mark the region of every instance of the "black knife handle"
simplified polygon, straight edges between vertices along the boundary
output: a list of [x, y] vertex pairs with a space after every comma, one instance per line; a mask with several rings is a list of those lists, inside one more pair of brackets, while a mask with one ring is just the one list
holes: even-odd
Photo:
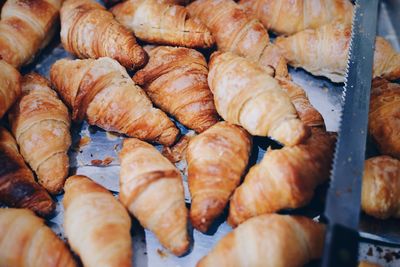
[[358, 254], [359, 236], [358, 232], [353, 230], [337, 224], [329, 225], [327, 231], [325, 238], [325, 242], [324, 253], [322, 263], [322, 267], [356, 267], [358, 263]]

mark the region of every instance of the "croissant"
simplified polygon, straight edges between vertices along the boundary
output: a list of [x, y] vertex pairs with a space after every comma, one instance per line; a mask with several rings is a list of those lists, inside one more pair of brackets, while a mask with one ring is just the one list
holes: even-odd
[[261, 266], [266, 267], [299, 267], [303, 266], [310, 261], [321, 257], [323, 251], [325, 226], [305, 217], [273, 214], [259, 216], [251, 219], [242, 224], [220, 240], [210, 253], [201, 259], [196, 267], [216, 266], [221, 267]]
[[193, 226], [200, 231], [206, 232], [214, 220], [222, 213], [228, 202], [231, 195], [240, 182], [248, 163], [251, 149], [251, 136], [241, 127], [225, 122], [219, 122], [201, 134], [195, 137], [191, 140], [187, 149], [186, 157], [188, 168], [188, 182], [191, 195], [191, 201], [190, 218]]
[[191, 16], [199, 18], [210, 30], [220, 51], [225, 52], [232, 52], [236, 54], [258, 62], [263, 66], [268, 69], [272, 66], [275, 70], [275, 75], [284, 77], [288, 75], [287, 64], [285, 59], [277, 47], [270, 43], [268, 32], [258, 20], [247, 16], [243, 10], [232, 0], [197, 0], [186, 7]]
[[22, 157], [19, 153], [16, 142], [9, 132], [0, 126], [0, 203], [11, 207], [24, 208], [30, 209], [41, 216], [48, 216], [55, 210], [55, 204], [45, 189], [35, 182], [34, 177], [30, 169], [26, 165]]
[[0, 120], [3, 116], [21, 94], [21, 77], [18, 71], [13, 67], [6, 62], [0, 59]]
[[221, 53], [217, 52], [212, 55], [210, 62], [210, 69], [208, 80], [210, 88], [214, 95], [214, 99], [217, 111], [225, 121], [243, 126], [251, 135], [269, 136], [286, 145], [294, 145], [304, 140], [308, 135], [308, 130], [298, 118], [296, 111], [291, 102], [287, 94], [281, 88], [276, 80], [270, 76], [260, 67], [247, 59], [237, 56], [231, 53]]
[[353, 11], [353, 7], [350, 1], [346, 0], [262, 0], [241, 0], [240, 5], [245, 11], [259, 19], [266, 28], [278, 34], [291, 35], [306, 29], [313, 29], [336, 20], [340, 20], [346, 23], [351, 23]]
[[124, 68], [116, 61], [110, 58], [102, 58], [95, 60], [91, 59], [81, 60], [59, 60], [51, 67], [50, 74], [51, 80], [56, 89], [64, 101], [72, 110], [72, 119], [76, 121], [82, 120], [86, 118], [91, 125], [96, 125], [106, 130], [113, 131], [150, 141], [155, 141], [168, 146], [174, 143], [179, 131], [165, 113], [160, 110], [153, 107], [151, 102], [141, 88], [134, 83]]
[[159, 0], [128, 0], [112, 8], [112, 12], [118, 21], [127, 28], [133, 31], [138, 38], [146, 42], [170, 45], [203, 48], [207, 48], [213, 46], [214, 40], [206, 26], [198, 20], [190, 18], [185, 7], [177, 5], [159, 2]]
[[64, 210], [64, 230], [71, 248], [80, 256], [84, 266], [88, 267], [97, 266], [124, 267], [131, 266], [132, 258], [132, 245], [130, 233], [131, 221], [129, 215], [125, 209], [109, 191], [94, 182], [85, 176], [76, 175], [68, 178], [65, 184], [65, 193], [63, 201]]
[[284, 209], [290, 209], [302, 207], [309, 203], [313, 196], [316, 187], [326, 181], [329, 177], [335, 138], [333, 134], [329, 133], [315, 127], [310, 138], [302, 144], [291, 147], [285, 147], [279, 150], [268, 150], [260, 163], [252, 167], [246, 176], [243, 184], [236, 189], [231, 199], [228, 220], [229, 225], [235, 226], [252, 217], [267, 213], [272, 213]]
[[379, 156], [374, 158], [371, 158], [365, 161], [365, 167], [362, 188], [362, 208], [365, 213], [380, 219], [385, 219], [392, 217], [400, 218], [400, 161], [388, 156]]
[[59, 193], [62, 189], [66, 178], [68, 174], [69, 164], [69, 159], [67, 153], [71, 144], [70, 127], [70, 120], [67, 108], [58, 97], [55, 91], [51, 90], [49, 81], [34, 72], [23, 77], [22, 86], [23, 95], [10, 112], [9, 119], [12, 127], [12, 131], [19, 145], [21, 154], [37, 175], [40, 184], [53, 194]]
[[119, 155], [121, 164], [120, 179], [120, 200], [130, 213], [136, 217], [143, 227], [148, 229], [156, 235], [162, 245], [179, 257], [188, 250], [189, 244], [187, 228], [187, 212], [181, 175], [178, 169], [166, 158], [161, 155], [154, 147], [147, 143], [136, 139], [132, 138], [124, 140], [122, 149]]
[[[324, 76], [335, 82], [344, 82], [347, 63], [347, 57], [349, 48], [351, 33], [351, 25], [344, 24], [340, 22], [334, 22], [320, 27], [314, 30], [305, 30], [288, 37], [278, 37], [275, 43], [280, 49], [290, 64], [295, 67], [301, 67], [316, 76]], [[380, 37], [376, 37], [375, 50], [373, 69], [373, 77], [382, 77], [391, 80], [400, 78], [400, 54], [395, 51], [388, 41]]]
[[359, 263], [358, 267], [380, 267], [382, 266], [377, 264], [364, 261], [363, 261]]
[[388, 81], [381, 79], [377, 79], [373, 81], [372, 86], [371, 98], [369, 114], [369, 132], [375, 142], [378, 146], [381, 153], [386, 155], [390, 155], [399, 159], [400, 159], [400, 141], [399, 137], [400, 129], [400, 85], [395, 83], [389, 83]]
[[213, 96], [208, 86], [207, 81], [208, 70], [207, 63], [203, 55], [195, 50], [181, 47], [173, 47], [161, 46], [151, 50], [149, 53], [150, 59], [145, 68], [137, 72], [133, 78], [134, 81], [144, 88], [147, 94], [156, 105], [166, 112], [177, 118], [177, 120], [187, 127], [193, 129], [197, 132], [201, 132], [218, 122], [218, 114], [215, 108], [214, 103]]
[[134, 69], [144, 65], [147, 61], [147, 55], [143, 49], [137, 44], [134, 35], [115, 20], [112, 14], [99, 4], [91, 0], [66, 0], [61, 9], [61, 41], [65, 49], [69, 52], [80, 58], [90, 58], [109, 57], [117, 60], [120, 64], [129, 69]]
[[62, 267], [73, 267], [77, 266], [70, 252], [65, 245], [44, 222], [42, 219], [34, 215], [32, 211], [26, 209], [0, 208], [0, 266], [27, 267], [33, 267], [37, 266], [46, 267], [51, 267], [55, 266]]
[[17, 68], [18, 68], [31, 62], [37, 52], [48, 44], [56, 31], [60, 7], [63, 0], [8, 0], [2, 9], [0, 25], [0, 58]]

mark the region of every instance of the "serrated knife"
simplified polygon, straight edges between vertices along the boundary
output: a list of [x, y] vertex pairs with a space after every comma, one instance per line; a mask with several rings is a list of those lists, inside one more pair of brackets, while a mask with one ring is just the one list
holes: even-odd
[[374, 49], [377, 25], [378, 4], [379, 0], [356, 0], [354, 8], [353, 21], [345, 85], [343, 91], [344, 102], [341, 114], [341, 121], [339, 130], [327, 199], [324, 215], [328, 222], [322, 266], [327, 267], [349, 267], [357, 266], [359, 237], [358, 230], [361, 199], [361, 188], [365, 157], [367, 135], [370, 92], [372, 78]]

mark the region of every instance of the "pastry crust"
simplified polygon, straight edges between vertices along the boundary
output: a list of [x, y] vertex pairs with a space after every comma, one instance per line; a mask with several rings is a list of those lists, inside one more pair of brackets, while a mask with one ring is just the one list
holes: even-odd
[[21, 76], [19, 72], [12, 66], [5, 61], [0, 60], [0, 120], [3, 116], [21, 94]]

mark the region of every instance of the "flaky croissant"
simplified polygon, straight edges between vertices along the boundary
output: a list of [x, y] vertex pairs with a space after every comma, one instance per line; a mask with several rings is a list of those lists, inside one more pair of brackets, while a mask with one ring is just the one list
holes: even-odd
[[242, 224], [220, 240], [210, 253], [201, 259], [196, 267], [237, 267], [252, 266], [275, 267], [301, 267], [310, 261], [321, 257], [323, 252], [325, 229], [324, 225], [317, 223], [306, 217], [272, 214], [258, 216], [251, 219]]
[[[322, 26], [314, 30], [305, 30], [288, 37], [278, 37], [275, 43], [282, 51], [289, 64], [295, 67], [300, 67], [317, 76], [324, 76], [335, 82], [344, 82], [351, 32], [351, 26], [340, 22], [334, 22]], [[375, 50], [373, 68], [373, 77], [382, 77], [391, 80], [400, 78], [400, 54], [395, 51], [388, 41], [380, 37], [376, 37]]]
[[112, 8], [112, 12], [117, 20], [123, 25], [134, 32], [137, 37], [145, 42], [178, 46], [205, 48], [213, 46], [214, 40], [206, 26], [198, 20], [190, 18], [185, 7], [177, 5], [164, 3], [157, 0], [128, 0]]
[[304, 140], [308, 135], [308, 130], [298, 118], [296, 111], [288, 96], [279, 85], [277, 81], [266, 73], [258, 64], [254, 63], [249, 60], [230, 53], [221, 53], [217, 52], [212, 55], [210, 62], [210, 69], [208, 80], [210, 88], [214, 95], [215, 104], [218, 112], [225, 121], [243, 126], [251, 135], [268, 136], [286, 145], [294, 145]]
[[316, 128], [309, 139], [302, 144], [291, 147], [285, 147], [279, 150], [270, 150], [266, 152], [261, 162], [251, 168], [244, 181], [236, 190], [231, 198], [228, 221], [230, 225], [235, 226], [252, 217], [267, 213], [272, 213], [284, 209], [298, 208], [307, 204], [312, 198], [316, 187], [328, 179], [330, 170], [335, 139], [333, 134], [324, 131]]
[[92, 58], [109, 57], [117, 60], [120, 64], [129, 69], [135, 69], [145, 64], [147, 60], [147, 55], [143, 49], [136, 42], [134, 35], [116, 21], [111, 13], [107, 11], [104, 7], [92, 0], [66, 0], [61, 9], [61, 40], [64, 47], [67, 51], [80, 58]]
[[69, 164], [69, 159], [67, 153], [71, 144], [70, 125], [70, 119], [67, 108], [50, 87], [49, 81], [34, 72], [23, 77], [22, 86], [22, 96], [14, 106], [10, 113], [9, 118], [13, 133], [20, 148], [20, 152], [26, 161], [35, 172], [38, 178], [38, 182], [52, 194], [59, 193], [62, 189], [68, 174]]
[[37, 52], [48, 44], [52, 38], [56, 30], [58, 21], [60, 7], [63, 0], [8, 0], [1, 10], [0, 33], [0, 58], [17, 68], [18, 68], [31, 62]]
[[135, 74], [133, 80], [143, 88], [156, 106], [175, 117], [180, 122], [187, 127], [193, 129], [197, 132], [202, 132], [214, 124], [218, 121], [218, 114], [215, 108], [214, 103], [213, 96], [208, 86], [207, 81], [208, 70], [207, 63], [203, 55], [195, 50], [181, 47], [174, 47], [160, 46], [149, 51], [150, 60], [146, 67]]
[[165, 113], [160, 110], [153, 107], [151, 102], [141, 88], [134, 83], [124, 68], [116, 61], [110, 58], [101, 58], [96, 60], [91, 59], [81, 60], [60, 60], [53, 64], [50, 71], [51, 80], [53, 84], [63, 100], [72, 110], [72, 120], [79, 121], [85, 119], [92, 125], [96, 125], [106, 130], [118, 132], [131, 136], [150, 141], [155, 141], [167, 146], [172, 145], [175, 141], [179, 131]]
[[166, 158], [161, 155], [154, 147], [147, 143], [134, 138], [124, 140], [122, 149], [119, 155], [121, 164], [120, 179], [120, 200], [129, 211], [138, 219], [142, 226], [155, 233], [161, 244], [177, 256], [184, 254], [189, 249], [189, 241], [187, 229], [188, 212], [186, 208], [181, 174], [177, 168]]
[[21, 94], [21, 76], [19, 72], [12, 66], [6, 62], [0, 59], [0, 120], [3, 116]]
[[377, 218], [384, 219], [391, 217], [400, 218], [400, 161], [388, 156], [379, 156], [377, 157], [371, 158], [365, 161], [365, 166], [362, 187], [362, 199], [361, 203], [363, 211], [368, 214]]
[[201, 134], [191, 139], [186, 153], [186, 157], [188, 168], [188, 181], [191, 198], [190, 218], [193, 226], [200, 231], [206, 232], [214, 220], [222, 213], [228, 202], [231, 195], [240, 182], [248, 163], [251, 150], [251, 136], [241, 127], [225, 122], [219, 122]]
[[16, 142], [9, 132], [1, 126], [0, 129], [0, 203], [4, 204], [11, 207], [24, 208], [30, 209], [41, 216], [48, 216], [55, 210], [55, 204], [45, 189], [35, 182], [33, 174], [29, 168], [26, 165], [23, 158], [19, 153]]
[[111, 193], [85, 176], [76, 175], [68, 178], [65, 184], [65, 193], [63, 201], [64, 211], [64, 227], [66, 236], [71, 247], [80, 257], [84, 266], [89, 267], [101, 266], [120, 267], [127, 267], [131, 266], [132, 258], [132, 243], [130, 234], [131, 222], [129, 215], [125, 209]]
[[286, 61], [278, 49], [270, 42], [268, 33], [261, 23], [256, 19], [247, 16], [243, 10], [232, 0], [197, 0], [189, 5], [187, 8], [191, 16], [199, 18], [209, 29], [214, 37], [219, 50], [223, 52], [232, 52], [236, 54], [258, 62], [266, 68], [273, 67], [277, 76], [287, 76], [288, 72], [287, 68]]
[[66, 246], [44, 222], [41, 218], [37, 217], [32, 211], [26, 209], [0, 208], [0, 266], [27, 267], [34, 267], [38, 266], [43, 267], [73, 267], [77, 266], [70, 252]]
[[314, 29], [336, 20], [340, 20], [347, 23], [351, 23], [353, 11], [353, 7], [350, 1], [346, 0], [263, 0], [241, 0], [240, 5], [245, 11], [259, 19], [261, 22], [267, 29], [279, 34], [291, 35], [306, 29]]
[[400, 85], [395, 83], [389, 83], [388, 81], [381, 79], [375, 79], [372, 84], [372, 88], [370, 105], [369, 116], [369, 133], [372, 137], [377, 145], [381, 153], [386, 155], [390, 155], [400, 160]]

